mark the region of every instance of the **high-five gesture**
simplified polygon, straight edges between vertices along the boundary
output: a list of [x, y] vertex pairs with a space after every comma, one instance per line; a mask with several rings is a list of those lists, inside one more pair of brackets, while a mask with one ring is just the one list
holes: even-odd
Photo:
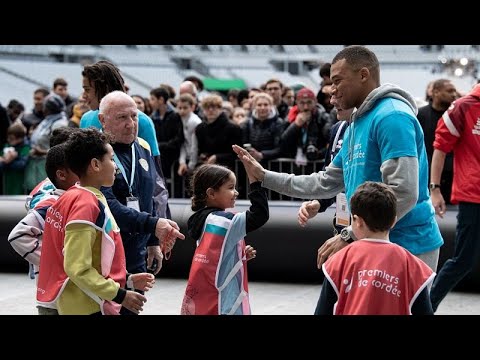
[[232, 149], [237, 155], [239, 159], [243, 164], [250, 182], [263, 181], [265, 173], [265, 169], [262, 166], [248, 151], [241, 147], [237, 145], [232, 145]]

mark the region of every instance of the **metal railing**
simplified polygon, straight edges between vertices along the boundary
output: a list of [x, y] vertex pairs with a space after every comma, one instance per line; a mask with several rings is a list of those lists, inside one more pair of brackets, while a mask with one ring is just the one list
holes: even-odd
[[[265, 166], [265, 168], [272, 171], [300, 175], [308, 175], [322, 170], [324, 164], [324, 160], [318, 161], [308, 162], [304, 165], [297, 165], [294, 159], [286, 158], [280, 158], [268, 161]], [[188, 198], [190, 197], [188, 185], [189, 176], [178, 176], [177, 171], [178, 163], [174, 163], [170, 170], [170, 178], [166, 178], [167, 190], [168, 188], [170, 198]], [[234, 171], [237, 177], [237, 189], [239, 192], [239, 199], [247, 199], [248, 183], [248, 179], [243, 164], [238, 160], [236, 160]], [[297, 201], [303, 199], [294, 198], [280, 194], [272, 190], [268, 190], [268, 196], [269, 200], [280, 200]]]

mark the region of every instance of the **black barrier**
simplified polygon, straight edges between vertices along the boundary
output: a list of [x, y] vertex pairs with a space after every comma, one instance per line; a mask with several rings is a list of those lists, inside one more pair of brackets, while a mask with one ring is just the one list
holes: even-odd
[[[317, 248], [332, 235], [332, 227], [331, 222], [335, 208], [330, 208], [324, 213], [311, 220], [305, 228], [301, 228], [297, 222], [297, 212], [300, 202], [288, 201], [270, 201], [270, 218], [266, 225], [246, 237], [246, 241], [257, 249], [257, 257], [249, 263], [249, 280], [283, 282], [321, 283], [323, 279], [322, 272], [316, 268]], [[7, 240], [9, 232], [26, 213], [24, 206], [25, 196], [0, 196], [0, 271], [22, 271], [27, 273], [28, 266], [24, 260], [12, 249]], [[160, 277], [166, 277], [187, 278], [195, 246], [194, 240], [187, 236], [185, 240], [178, 240], [175, 246], [170, 259], [164, 262]], [[438, 219], [439, 225], [446, 244], [441, 249], [439, 268], [452, 253], [455, 232], [457, 208], [450, 206], [444, 219]], [[187, 235], [186, 226], [188, 218], [192, 213], [190, 207], [190, 201], [186, 199], [171, 199], [169, 202], [173, 218], [179, 225], [183, 233]], [[458, 285], [457, 289], [480, 292], [480, 264], [476, 264], [475, 270]], [[238, 200], [235, 211], [245, 211], [249, 207], [249, 202], [244, 200]]]

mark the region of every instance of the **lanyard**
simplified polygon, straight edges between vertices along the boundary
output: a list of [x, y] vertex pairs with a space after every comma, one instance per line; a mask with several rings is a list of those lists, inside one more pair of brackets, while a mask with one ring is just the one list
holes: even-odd
[[353, 160], [354, 154], [355, 141], [354, 136], [354, 122], [352, 121], [349, 127], [349, 134], [348, 153], [348, 160], [351, 161]]
[[342, 122], [337, 130], [333, 143], [333, 144], [331, 147], [331, 151], [330, 155], [331, 157], [330, 162], [332, 162], [334, 157], [336, 156], [337, 151], [337, 147], [340, 136], [345, 125], [349, 124], [348, 123], [347, 121], [342, 121]]
[[301, 128], [302, 136], [302, 145], [305, 145], [307, 142], [307, 130], [308, 132], [307, 128], [303, 127]]
[[114, 160], [121, 172], [126, 182], [129, 189], [130, 195], [130, 196], [134, 196], [132, 194], [132, 188], [134, 180], [135, 170], [135, 164], [136, 160], [135, 155], [134, 143], [132, 143], [131, 148], [132, 152], [131, 165], [131, 171], [130, 184], [129, 184], [127, 179], [126, 172], [123, 165], [122, 164], [116, 154], [114, 154]]

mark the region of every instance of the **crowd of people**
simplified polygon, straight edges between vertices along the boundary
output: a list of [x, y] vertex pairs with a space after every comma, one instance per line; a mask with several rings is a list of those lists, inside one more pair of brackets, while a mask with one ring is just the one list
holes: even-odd
[[[327, 96], [323, 96], [320, 104], [312, 90], [305, 88], [296, 93], [277, 79], [271, 79], [259, 87], [246, 90], [231, 89], [226, 95], [205, 92], [201, 79], [189, 77], [179, 87], [177, 97], [175, 89], [165, 83], [151, 90], [148, 97], [132, 94], [139, 112], [139, 136], [148, 142], [155, 156], [160, 155], [162, 171], [172, 196], [185, 197], [185, 192], [179, 185], [191, 176], [193, 169], [203, 163], [217, 163], [232, 167], [235, 157], [231, 150], [231, 144], [249, 144], [249, 151], [266, 165], [268, 161], [280, 158], [293, 158], [298, 165], [303, 165], [310, 161], [323, 161], [331, 126], [336, 122], [336, 116]], [[14, 172], [17, 178], [24, 176], [24, 180], [15, 182], [17, 189], [10, 189], [11, 180], [6, 179], [2, 188], [3, 194], [27, 194], [40, 179], [45, 177], [43, 167], [48, 146], [48, 138], [55, 127], [68, 126], [77, 127], [100, 126], [97, 109], [100, 99], [109, 92], [116, 90], [128, 92], [128, 87], [123, 80], [120, 69], [105, 60], [93, 64], [85, 66], [82, 72], [84, 92], [79, 99], [72, 99], [68, 94], [66, 81], [62, 79], [55, 79], [53, 90], [63, 101], [58, 100], [47, 102], [47, 98], [51, 96], [47, 89], [39, 88], [34, 93], [34, 107], [31, 112], [25, 112], [20, 102], [12, 99], [1, 122], [4, 128], [1, 141], [8, 148], [18, 146], [15, 141], [7, 142], [7, 130], [10, 125], [21, 124], [26, 133], [17, 135], [24, 140], [21, 145], [29, 146], [30, 154], [17, 153], [23, 162], [24, 167], [10, 165], [13, 155], [6, 156], [2, 163], [2, 173]]]
[[[266, 189], [304, 200], [298, 212], [298, 223], [304, 227], [312, 217], [337, 201], [333, 236], [318, 249], [318, 264], [326, 278], [315, 314], [433, 314], [444, 296], [472, 269], [479, 247], [476, 243], [479, 220], [478, 177], [465, 162], [478, 161], [480, 136], [478, 87], [461, 99], [452, 82], [441, 78], [432, 84], [429, 101], [420, 110], [409, 92], [394, 85], [380, 83], [380, 65], [375, 54], [364, 46], [347, 46], [319, 71], [323, 79], [318, 94], [305, 87], [295, 92], [274, 78], [257, 88], [230, 91], [224, 100], [221, 94], [205, 94], [201, 80], [191, 76], [180, 85], [178, 98], [173, 88], [165, 83], [150, 91], [149, 98], [130, 94], [119, 67], [105, 60], [83, 67], [83, 94], [77, 101], [68, 95], [65, 79], [55, 79], [53, 93], [41, 88], [34, 92], [35, 107], [31, 113], [13, 112], [14, 103], [5, 114], [4, 154], [0, 159], [4, 193], [26, 193], [28, 213], [12, 231], [8, 240], [17, 252], [32, 264], [32, 277], [37, 279], [38, 314], [137, 314], [142, 311], [146, 292], [154, 285], [154, 278], [178, 240], [185, 238], [169, 212], [168, 197], [179, 197], [179, 181], [188, 182], [193, 214], [188, 223], [188, 236], [197, 242], [181, 314], [250, 314], [246, 261], [256, 257], [255, 249], [245, 243], [244, 236], [266, 224], [269, 216]], [[460, 204], [456, 251], [435, 279], [442, 237], [434, 214], [442, 216], [451, 192], [451, 202]], [[325, 161], [324, 169], [309, 175], [278, 173], [268, 168], [270, 160], [287, 157], [300, 166], [313, 161]], [[240, 189], [235, 171], [237, 160], [243, 164], [249, 185], [245, 190], [252, 205], [243, 213], [231, 213]], [[446, 157], [454, 163], [443, 171]]]

